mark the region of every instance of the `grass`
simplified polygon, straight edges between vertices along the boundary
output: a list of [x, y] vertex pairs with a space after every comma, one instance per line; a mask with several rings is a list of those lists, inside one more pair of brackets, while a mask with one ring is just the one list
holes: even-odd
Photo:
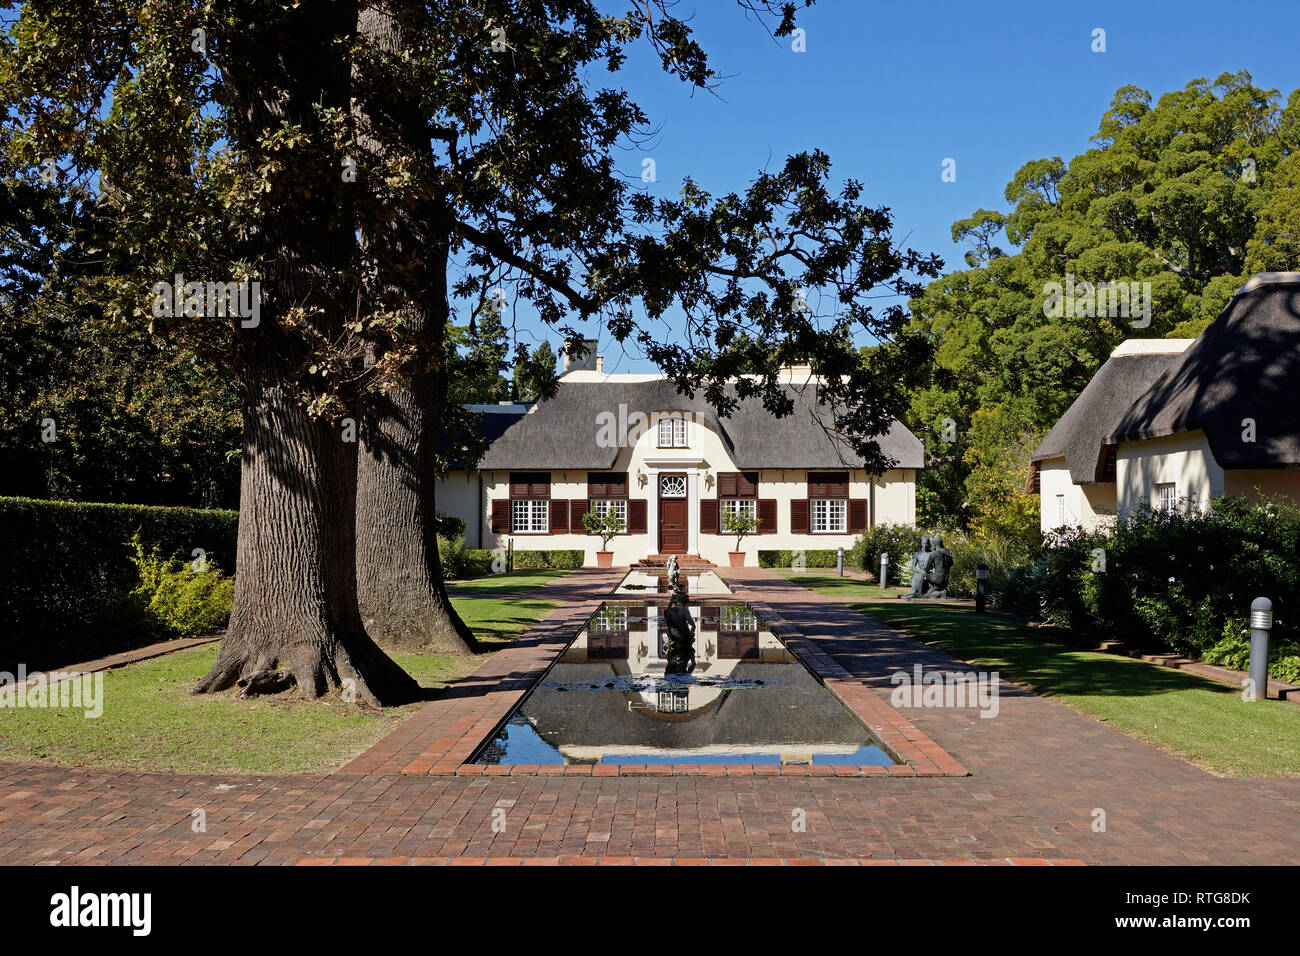
[[516, 592], [533, 590], [570, 573], [568, 569], [523, 569], [501, 574], [495, 574], [463, 581], [449, 587], [448, 591], [453, 596], [473, 596], [496, 591], [507, 591]]
[[[346, 764], [424, 706], [424, 701], [376, 712], [332, 698], [311, 702], [295, 694], [240, 700], [231, 692], [193, 697], [187, 690], [214, 662], [218, 644], [212, 643], [104, 672], [103, 715], [87, 720], [80, 711], [11, 709], [0, 712], [4, 730], [0, 738], [0, 760], [166, 772], [296, 773], [333, 771]], [[453, 598], [457, 610], [487, 647], [503, 645], [557, 606], [557, 602], [525, 598]], [[485, 656], [408, 653], [390, 655], [433, 695], [480, 666]]]
[[1003, 676], [1213, 772], [1231, 776], [1300, 776], [1300, 706], [1276, 701], [1244, 702], [1237, 689], [1190, 674], [1121, 656], [1078, 649], [1047, 641], [1039, 630], [996, 615], [977, 615], [970, 607], [902, 602], [870, 584], [834, 576], [782, 571], [789, 580], [844, 601], [847, 605], [987, 671], [997, 670]]

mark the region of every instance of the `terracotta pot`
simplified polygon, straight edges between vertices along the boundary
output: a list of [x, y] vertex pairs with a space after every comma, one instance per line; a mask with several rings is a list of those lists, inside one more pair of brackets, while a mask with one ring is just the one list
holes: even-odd
[[730, 567], [743, 567], [745, 563], [746, 552], [729, 552]]
[[608, 568], [612, 567], [613, 551], [596, 551], [597, 568]]

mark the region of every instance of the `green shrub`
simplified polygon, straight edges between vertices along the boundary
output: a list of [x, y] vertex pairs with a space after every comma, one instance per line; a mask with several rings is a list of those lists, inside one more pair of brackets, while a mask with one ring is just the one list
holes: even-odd
[[435, 513], [435, 528], [437, 536], [449, 539], [463, 538], [466, 528], [466, 523], [463, 518]]
[[1080, 629], [1094, 628], [1106, 635], [1142, 645], [1154, 645], [1233, 667], [1241, 661], [1240, 630], [1252, 598], [1263, 595], [1274, 602], [1274, 674], [1295, 673], [1293, 663], [1275, 663], [1300, 654], [1296, 644], [1295, 616], [1300, 609], [1300, 509], [1287, 502], [1272, 501], [1256, 505], [1239, 498], [1218, 498], [1207, 508], [1163, 512], [1142, 507], [1103, 532], [1055, 534], [1039, 553], [1013, 570], [996, 606]]
[[[835, 568], [837, 564], [837, 551], [828, 549], [800, 550], [761, 550], [757, 552], [759, 566], [765, 568], [793, 568], [799, 566], [806, 568]], [[845, 567], [854, 567], [851, 550], [845, 549]], [[802, 559], [802, 565], [795, 564]]]
[[147, 550], [136, 533], [131, 539], [132, 559], [139, 574], [139, 582], [127, 598], [127, 606], [139, 613], [140, 625], [163, 637], [179, 637], [203, 634], [226, 626], [233, 604], [234, 580], [222, 575], [217, 565], [205, 559], [186, 562], [164, 557], [157, 545]]
[[[1220, 640], [1206, 651], [1202, 657], [1205, 662], [1230, 669], [1242, 671], [1248, 670], [1250, 655], [1250, 641], [1247, 617], [1232, 617], [1223, 626]], [[1300, 684], [1300, 645], [1288, 640], [1270, 640], [1269, 653], [1269, 672], [1271, 677], [1293, 684]]]
[[147, 548], [157, 548], [163, 557], [191, 561], [195, 549], [203, 549], [207, 559], [227, 568], [234, 568], [238, 517], [234, 511], [0, 498], [0, 635], [0, 663], [26, 662], [30, 667], [69, 664], [147, 643], [149, 638], [133, 629], [137, 625], [120, 613], [124, 600], [139, 582], [128, 541], [137, 533]]
[[527, 550], [514, 550], [514, 569], [533, 569], [542, 568], [565, 569], [579, 568], [583, 566], [584, 553], [581, 549]]
[[969, 536], [961, 532], [927, 531], [907, 526], [883, 524], [875, 526], [856, 541], [851, 552], [858, 566], [878, 575], [881, 553], [889, 553], [888, 584], [907, 586], [911, 583], [913, 554], [919, 550], [922, 537], [940, 538], [954, 558], [948, 589], [951, 596], [972, 597], [975, 592], [977, 567], [982, 560], [990, 569], [988, 586], [992, 602], [997, 603], [996, 595], [1007, 586], [1015, 566], [1025, 562], [1029, 556], [1023, 545], [986, 536]]
[[492, 572], [494, 551], [481, 549], [470, 549], [465, 547], [463, 537], [458, 536], [450, 538], [439, 535], [437, 539], [444, 578], [451, 579], [464, 579], [484, 576]]

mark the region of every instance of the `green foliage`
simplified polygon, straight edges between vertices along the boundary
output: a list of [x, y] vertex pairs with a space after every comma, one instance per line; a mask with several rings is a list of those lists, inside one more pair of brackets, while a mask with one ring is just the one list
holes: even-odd
[[189, 636], [206, 633], [223, 627], [228, 621], [233, 601], [234, 580], [222, 575], [216, 563], [205, 559], [183, 563], [173, 557], [164, 557], [156, 544], [147, 550], [137, 532], [129, 541], [133, 553], [131, 559], [137, 570], [140, 580], [127, 599], [131, 608], [139, 612], [143, 625], [158, 634], [169, 637]]
[[982, 561], [989, 567], [988, 587], [992, 602], [996, 603], [996, 596], [1007, 584], [1015, 567], [1025, 562], [1033, 552], [1023, 543], [979, 533], [956, 531], [929, 532], [905, 525], [880, 524], [875, 526], [858, 539], [851, 553], [861, 569], [879, 575], [881, 553], [889, 553], [888, 584], [906, 586], [911, 584], [913, 554], [919, 550], [922, 537], [941, 538], [945, 547], [952, 553], [954, 561], [949, 580], [949, 594], [961, 597], [974, 597], [977, 565]]
[[[928, 382], [913, 391], [906, 422], [925, 444], [927, 465], [918, 478], [918, 519], [925, 525], [967, 528], [1030, 547], [1037, 532], [1037, 502], [1024, 489], [1028, 456], [1118, 344], [1129, 337], [1196, 336], [1216, 315], [1253, 272], [1294, 268], [1300, 247], [1300, 160], [1295, 152], [1300, 90], [1281, 109], [1278, 92], [1255, 87], [1245, 72], [1195, 80], [1157, 100], [1134, 86], [1118, 90], [1094, 137], [1095, 147], [1067, 161], [1055, 157], [1032, 160], [1019, 169], [1005, 190], [1008, 214], [982, 209], [953, 225], [953, 236], [972, 245], [968, 268], [935, 280], [912, 303], [912, 329], [931, 344], [934, 356]], [[1150, 282], [1151, 323], [1135, 329], [1131, 316], [1044, 315], [1047, 282], [1065, 283], [1068, 274], [1078, 282]], [[1011, 252], [998, 246], [998, 225], [1004, 223]]]
[[735, 551], [740, 552], [743, 538], [757, 531], [759, 527], [759, 521], [756, 515], [751, 514], [746, 511], [736, 511], [724, 510], [721, 514], [721, 528], [724, 533], [736, 535], [736, 544]]
[[584, 551], [580, 549], [550, 549], [546, 550], [515, 550], [514, 555], [514, 568], [519, 569], [540, 568], [570, 569], [583, 567]]
[[435, 526], [437, 535], [448, 539], [463, 538], [466, 527], [466, 523], [463, 518], [437, 513], [435, 517]]
[[608, 550], [610, 540], [617, 535], [623, 533], [626, 529], [626, 523], [613, 509], [607, 509], [600, 513], [589, 511], [582, 516], [582, 522], [588, 533], [602, 537], [602, 550]]
[[[837, 551], [829, 549], [814, 549], [810, 550], [761, 550], [757, 552], [759, 566], [763, 568], [793, 568], [797, 567], [822, 569], [837, 567]], [[845, 555], [845, 567], [853, 567], [852, 552], [846, 548]]]
[[135, 620], [122, 614], [123, 603], [140, 581], [128, 542], [134, 536], [165, 559], [194, 560], [193, 549], [202, 548], [208, 561], [233, 568], [238, 514], [226, 511], [0, 498], [0, 583], [0, 663], [22, 660], [32, 667], [72, 663], [148, 642]]
[[491, 550], [466, 548], [462, 534], [450, 537], [439, 534], [437, 540], [444, 578], [449, 579], [465, 579], [484, 576], [492, 572], [495, 553]]
[[[1241, 498], [1219, 498], [1208, 509], [1164, 512], [1143, 508], [1124, 518], [1109, 532], [1093, 535], [1074, 534], [1049, 543], [1034, 562], [1017, 570], [1000, 606], [1076, 627], [1096, 627], [1100, 633], [1142, 645], [1156, 644], [1193, 657], [1212, 652], [1218, 660], [1227, 660], [1240, 649], [1235, 645], [1251, 600], [1264, 595], [1274, 601], [1274, 641], [1282, 658], [1296, 654], [1295, 614], [1300, 605], [1300, 509], [1282, 501], [1253, 505]], [[1104, 564], [1093, 554], [1100, 547]]]

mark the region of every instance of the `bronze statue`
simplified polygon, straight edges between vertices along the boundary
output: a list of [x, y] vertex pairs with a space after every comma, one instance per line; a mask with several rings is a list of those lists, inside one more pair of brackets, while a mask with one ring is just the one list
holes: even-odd
[[924, 594], [926, 585], [926, 570], [930, 549], [930, 540], [928, 536], [922, 536], [920, 543], [920, 550], [914, 552], [913, 557], [911, 586], [909, 592], [903, 596], [907, 599], [921, 598]]
[[935, 548], [928, 558], [925, 575], [927, 588], [925, 596], [937, 599], [948, 599], [947, 588], [954, 559], [951, 553], [944, 546], [941, 538], [935, 538]]
[[696, 626], [690, 610], [687, 594], [679, 588], [674, 590], [664, 614], [667, 636], [665, 656], [667, 660], [665, 675], [683, 675], [691, 673], [695, 666], [695, 642]]
[[933, 540], [934, 548], [931, 549], [932, 540], [927, 536], [921, 538], [921, 550], [914, 553], [913, 558], [911, 589], [903, 597], [910, 600], [920, 599], [949, 600], [947, 589], [954, 559], [950, 551], [944, 547], [942, 539], [936, 536]]

